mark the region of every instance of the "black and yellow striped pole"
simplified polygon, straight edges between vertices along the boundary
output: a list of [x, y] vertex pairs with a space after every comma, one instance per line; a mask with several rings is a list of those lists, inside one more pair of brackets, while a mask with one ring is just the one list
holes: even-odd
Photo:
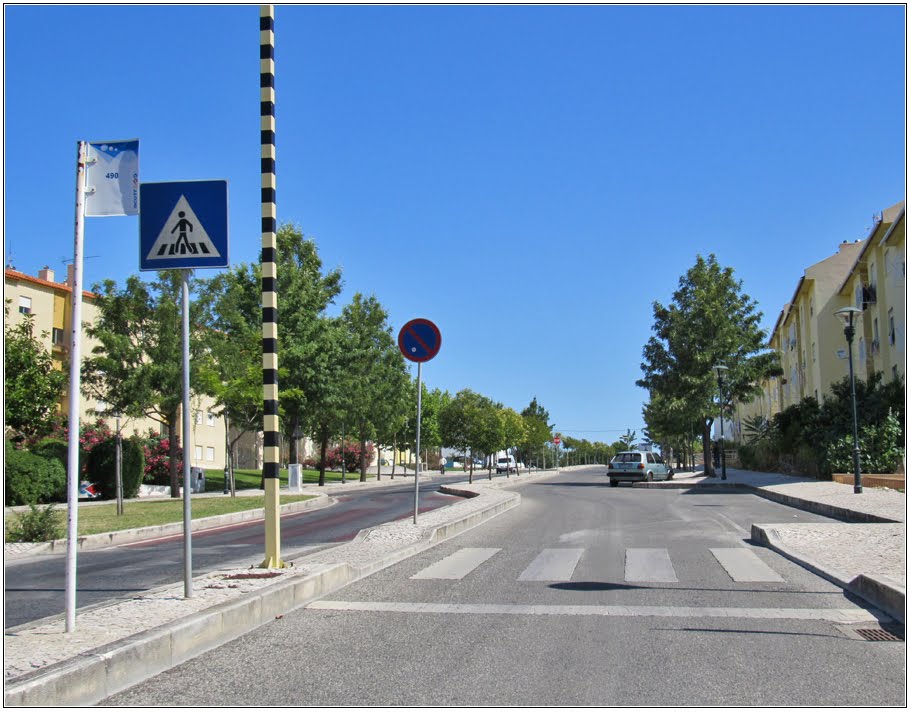
[[265, 558], [261, 566], [267, 568], [284, 568], [280, 554], [279, 459], [278, 364], [277, 341], [277, 259], [276, 255], [277, 229], [275, 165], [274, 11], [272, 5], [262, 5], [260, 9], [260, 76], [261, 98], [262, 245], [263, 373], [264, 423], [263, 471], [265, 494]]

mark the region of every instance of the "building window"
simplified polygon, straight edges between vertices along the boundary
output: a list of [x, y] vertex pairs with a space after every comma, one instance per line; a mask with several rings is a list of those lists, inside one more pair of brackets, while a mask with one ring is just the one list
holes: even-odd
[[888, 312], [889, 326], [889, 341], [890, 345], [894, 346], [896, 341], [895, 329], [894, 316], [894, 311], [891, 307]]
[[195, 414], [195, 423], [198, 424], [202, 424], [203, 420], [203, 415], [202, 411], [196, 411]]
[[214, 447], [206, 447], [206, 461], [214, 462], [215, 457], [215, 451]]
[[32, 313], [32, 301], [30, 297], [20, 296], [19, 299], [19, 313], [22, 314], [27, 315]]
[[194, 449], [195, 449], [195, 460], [197, 461], [201, 461], [202, 459], [202, 446], [197, 445]]
[[208, 426], [213, 427], [215, 426], [215, 416], [213, 413], [209, 412], [207, 414], [207, 422]]
[[65, 339], [65, 334], [64, 330], [54, 327], [52, 329], [52, 342], [54, 345], [63, 346]]

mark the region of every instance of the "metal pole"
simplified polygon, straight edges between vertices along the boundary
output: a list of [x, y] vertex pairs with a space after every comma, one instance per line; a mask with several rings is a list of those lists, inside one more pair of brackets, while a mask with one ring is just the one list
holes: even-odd
[[184, 522], [184, 580], [185, 598], [191, 598], [193, 594], [192, 569], [192, 536], [191, 493], [192, 487], [190, 457], [192, 452], [191, 433], [190, 387], [189, 310], [189, 280], [190, 270], [182, 270], [182, 301], [183, 397], [183, 436], [184, 496], [183, 518]]
[[720, 412], [721, 450], [722, 476], [722, 480], [726, 480], [726, 457], [725, 450], [724, 431], [723, 408], [723, 401], [722, 380], [719, 376], [720, 409]]
[[83, 257], [84, 227], [84, 198], [86, 174], [86, 142], [78, 141], [77, 146], [77, 167], [74, 246], [74, 275], [72, 287], [72, 299], [70, 357], [70, 378], [68, 400], [68, 435], [67, 494], [68, 510], [67, 537], [65, 629], [68, 633], [75, 630], [78, 525], [79, 463], [79, 428], [81, 357]]
[[853, 349], [852, 344], [854, 335], [853, 318], [852, 316], [852, 324], [844, 330], [845, 332], [849, 347], [848, 351], [849, 359], [849, 374], [851, 385], [852, 402], [853, 438], [854, 447], [853, 452], [854, 478], [854, 493], [859, 494], [863, 492], [859, 458], [860, 454], [858, 436], [857, 415], [855, 381], [853, 363]]
[[419, 497], [419, 477], [421, 468], [420, 465], [420, 442], [421, 420], [421, 403], [422, 387], [421, 378], [422, 380], [421, 362], [418, 362], [417, 385], [417, 414], [416, 437], [416, 455], [415, 478], [415, 493], [414, 524], [417, 524], [418, 519]]

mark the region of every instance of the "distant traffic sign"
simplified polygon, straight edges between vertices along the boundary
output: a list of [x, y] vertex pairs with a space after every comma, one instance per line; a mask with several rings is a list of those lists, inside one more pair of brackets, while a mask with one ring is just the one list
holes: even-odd
[[559, 437], [554, 437], [553, 441], [555, 445], [559, 445], [561, 442], [561, 438]]
[[422, 363], [430, 360], [438, 353], [441, 345], [441, 333], [437, 326], [432, 322], [426, 319], [414, 319], [405, 324], [400, 331], [398, 338], [398, 345], [403, 355], [408, 359], [414, 362]]
[[146, 183], [140, 184], [140, 271], [175, 269], [216, 268], [228, 266], [228, 229], [227, 182], [223, 180]]

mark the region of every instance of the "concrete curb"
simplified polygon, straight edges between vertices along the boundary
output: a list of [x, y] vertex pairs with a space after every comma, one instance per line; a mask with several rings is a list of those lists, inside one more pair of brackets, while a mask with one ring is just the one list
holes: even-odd
[[[77, 543], [78, 551], [83, 551], [131, 543], [156, 538], [183, 534], [183, 521], [175, 523], [87, 535], [78, 538]], [[264, 507], [192, 520], [192, 531], [194, 532], [256, 520], [265, 518]], [[43, 554], [65, 553], [67, 548], [67, 539], [60, 539], [35, 545], [18, 552], [13, 548], [4, 551], [4, 558], [8, 560]], [[313, 499], [281, 505], [281, 515], [330, 506], [332, 502], [326, 493], [316, 493]]]
[[[238, 637], [274, 619], [388, 566], [436, 545], [519, 505], [521, 498], [517, 493], [495, 492], [491, 503], [423, 532], [419, 541], [392, 548], [389, 552], [360, 563], [341, 562], [316, 566], [314, 571], [297, 575], [231, 601], [216, 605], [202, 613], [185, 617], [25, 675], [5, 681], [4, 706], [41, 706], [56, 707], [92, 705], [112, 695]], [[351, 546], [366, 541], [370, 534], [391, 525], [387, 524], [360, 532]], [[483, 497], [485, 492], [460, 486], [451, 493], [461, 491]]]
[[751, 539], [755, 542], [772, 549], [790, 560], [861, 598], [903, 624], [905, 623], [905, 611], [906, 591], [903, 585], [884, 576], [875, 576], [867, 574], [860, 574], [851, 579], [842, 572], [826, 567], [804, 554], [798, 554], [784, 544], [773, 525], [757, 524], [753, 523], [751, 530]]

